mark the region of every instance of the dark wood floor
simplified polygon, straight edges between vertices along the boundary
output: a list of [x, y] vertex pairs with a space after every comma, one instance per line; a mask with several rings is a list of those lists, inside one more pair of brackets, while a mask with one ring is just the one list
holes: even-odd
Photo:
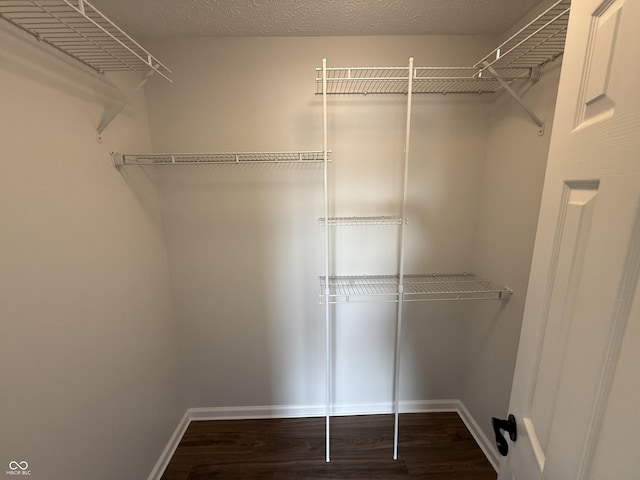
[[331, 418], [331, 463], [324, 462], [324, 418], [211, 421], [197, 421], [191, 423], [161, 480], [252, 479], [378, 479], [390, 480], [411, 479], [448, 480], [495, 480], [497, 475], [456, 413], [421, 413], [400, 415], [399, 460], [392, 460], [393, 438], [393, 415], [379, 415], [336, 417]]

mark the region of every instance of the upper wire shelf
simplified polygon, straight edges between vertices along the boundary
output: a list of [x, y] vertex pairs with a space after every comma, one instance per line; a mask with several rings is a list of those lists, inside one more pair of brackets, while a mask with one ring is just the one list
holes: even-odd
[[[514, 293], [509, 288], [499, 287], [486, 280], [482, 279], [471, 273], [461, 273], [459, 274], [413, 274], [404, 276], [402, 297], [404, 301], [491, 300], [506, 300]], [[374, 276], [329, 276], [329, 303], [368, 302], [398, 302], [401, 296], [399, 292], [399, 275], [378, 275]], [[321, 290], [320, 298], [322, 304], [325, 300], [325, 277], [320, 277]]]
[[199, 165], [224, 164], [274, 163], [320, 163], [324, 161], [324, 151], [293, 151], [289, 152], [249, 152], [227, 153], [184, 153], [162, 154], [123, 154], [112, 152], [113, 163], [117, 168], [125, 166]]
[[[404, 220], [400, 217], [383, 216], [363, 217], [352, 216], [354, 217], [329, 217], [328, 221], [328, 225], [337, 226], [350, 226], [373, 225], [401, 225]], [[319, 225], [325, 225], [325, 218], [318, 218]]]
[[171, 71], [137, 42], [111, 21], [87, 0], [70, 1], [66, 0], [1, 0], [0, 5], [0, 16], [6, 20], [100, 73], [108, 71], [124, 71], [147, 72], [152, 70], [170, 82], [168, 75]]
[[[553, 60], [563, 53], [570, 8], [570, 0], [557, 0], [555, 3], [471, 67], [413, 67], [412, 94], [483, 93], [493, 93], [518, 80], [537, 79], [535, 69]], [[408, 94], [409, 66], [402, 67], [337, 67], [326, 68], [326, 94]], [[323, 68], [316, 68], [316, 94], [323, 94]]]
[[558, 0], [525, 26], [519, 30], [481, 60], [474, 65], [483, 70], [489, 65], [497, 69], [501, 68], [531, 66], [540, 66], [553, 60], [563, 53], [566, 37], [571, 0]]
[[[461, 67], [414, 67], [412, 94], [435, 93], [493, 93], [501, 88], [500, 81], [488, 75], [480, 76], [477, 68]], [[525, 67], [505, 68], [495, 70], [505, 82], [509, 83], [519, 80], [527, 80], [532, 78], [532, 69]]]
[[[327, 69], [327, 94], [406, 94], [408, 89], [409, 67], [333, 67]], [[478, 77], [479, 69], [474, 67], [415, 67], [413, 74], [413, 86], [412, 93], [421, 94], [438, 93], [442, 94], [451, 93], [493, 93], [499, 89], [500, 83], [490, 76]], [[503, 79], [510, 82], [532, 78], [532, 72], [530, 68], [510, 68], [497, 70]], [[322, 68], [316, 68], [316, 94], [321, 94], [323, 82], [322, 75]]]

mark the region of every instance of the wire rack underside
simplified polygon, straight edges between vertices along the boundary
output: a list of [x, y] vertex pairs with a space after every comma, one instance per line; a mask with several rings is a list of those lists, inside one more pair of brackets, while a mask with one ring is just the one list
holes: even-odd
[[[408, 89], [409, 67], [340, 67], [338, 68], [327, 68], [327, 94], [406, 94]], [[418, 94], [475, 93], [492, 93], [500, 89], [500, 83], [487, 72], [482, 77], [478, 76], [480, 69], [473, 67], [415, 67], [413, 73], [413, 84], [412, 93]], [[532, 72], [530, 68], [509, 68], [507, 69], [497, 69], [498, 74], [507, 82], [532, 78]], [[316, 72], [316, 94], [322, 94], [322, 69], [318, 68]]]
[[[404, 290], [404, 301], [478, 300], [507, 299], [512, 293], [511, 289], [499, 287], [470, 273], [460, 274], [421, 274], [405, 275], [403, 284]], [[368, 302], [375, 301], [397, 302], [400, 296], [398, 292], [399, 286], [399, 277], [395, 275], [383, 275], [381, 276], [335, 276], [329, 277], [329, 287], [330, 303]], [[321, 291], [320, 295], [321, 303], [325, 301], [325, 278], [320, 276]]]
[[171, 71], [128, 35], [118, 27], [86, 0], [77, 0], [73, 2], [65, 0], [1, 0], [0, 5], [0, 16], [41, 40], [99, 72], [112, 71], [126, 71], [145, 72], [153, 70], [169, 81], [168, 75]]
[[193, 165], [224, 164], [274, 163], [319, 163], [324, 161], [324, 151], [295, 151], [293, 152], [255, 152], [221, 153], [186, 153], [164, 154], [112, 154], [115, 166], [127, 166], [131, 165], [148, 166]]

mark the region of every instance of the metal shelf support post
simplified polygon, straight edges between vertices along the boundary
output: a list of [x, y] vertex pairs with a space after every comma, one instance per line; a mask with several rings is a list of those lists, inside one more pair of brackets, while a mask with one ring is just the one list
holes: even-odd
[[[325, 422], [326, 462], [330, 462], [330, 420], [331, 414], [332, 380], [331, 342], [332, 334], [329, 277], [330, 254], [329, 247], [329, 222], [325, 220], [324, 228], [325, 284], [325, 315], [326, 371], [326, 395]], [[329, 219], [328, 196], [328, 127], [327, 123], [328, 119], [327, 112], [327, 76], [326, 59], [323, 59], [322, 75], [323, 77], [322, 91], [323, 99], [323, 152], [324, 156], [323, 167], [324, 203], [324, 218]]]
[[[394, 369], [393, 405], [394, 413], [394, 439], [393, 458], [395, 461], [398, 457], [399, 413], [400, 362], [401, 339], [403, 312], [404, 286], [404, 263], [405, 233], [406, 223], [402, 222], [400, 229], [399, 250], [399, 273], [397, 314], [396, 325], [396, 335]], [[412, 96], [414, 72], [413, 63], [413, 58], [409, 59], [407, 90], [407, 104], [406, 129], [404, 155], [404, 165], [402, 209], [402, 219], [406, 218], [406, 210], [408, 194], [408, 178], [409, 166]]]

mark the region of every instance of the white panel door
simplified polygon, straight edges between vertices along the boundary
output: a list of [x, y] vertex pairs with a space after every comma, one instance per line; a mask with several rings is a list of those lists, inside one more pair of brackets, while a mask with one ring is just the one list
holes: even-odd
[[529, 287], [509, 412], [516, 416], [518, 435], [500, 469], [499, 480], [555, 480], [640, 480], [640, 295], [638, 284], [640, 269], [640, 0], [573, 0], [572, 8]]

